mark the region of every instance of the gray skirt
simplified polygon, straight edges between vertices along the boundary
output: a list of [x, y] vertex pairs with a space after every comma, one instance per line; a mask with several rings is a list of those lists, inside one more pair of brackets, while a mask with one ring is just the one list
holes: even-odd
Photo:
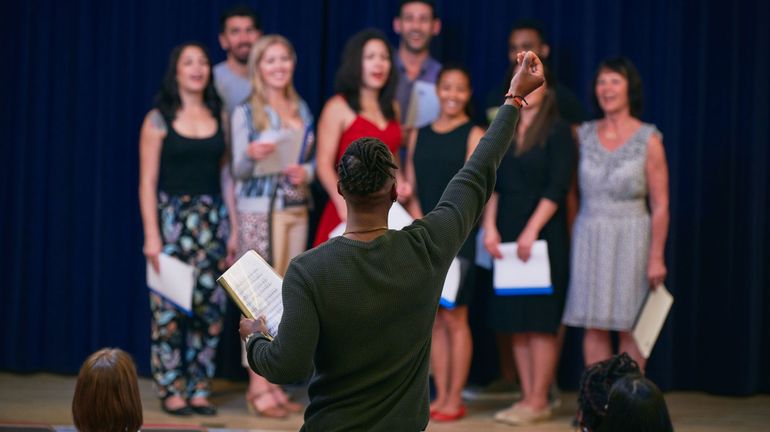
[[646, 275], [651, 231], [649, 214], [646, 208], [637, 207], [632, 211], [610, 212], [594, 212], [581, 210], [575, 222], [573, 233], [570, 282], [563, 319], [564, 325], [586, 328], [621, 331], [630, 330], [641, 307], [649, 287]]

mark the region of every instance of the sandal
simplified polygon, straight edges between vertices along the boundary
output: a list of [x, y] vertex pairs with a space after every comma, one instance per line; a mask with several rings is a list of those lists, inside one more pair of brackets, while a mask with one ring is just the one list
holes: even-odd
[[304, 412], [305, 407], [301, 404], [294, 402], [290, 401], [289, 397], [283, 390], [280, 386], [275, 386], [270, 391], [273, 395], [278, 404], [286, 410], [291, 413], [299, 413]]
[[[273, 396], [271, 390], [254, 393], [247, 393], [246, 396], [247, 409], [252, 414], [256, 414], [263, 417], [270, 418], [282, 419], [288, 416], [287, 410], [279, 404]], [[264, 401], [269, 398], [272, 404], [266, 404]]]

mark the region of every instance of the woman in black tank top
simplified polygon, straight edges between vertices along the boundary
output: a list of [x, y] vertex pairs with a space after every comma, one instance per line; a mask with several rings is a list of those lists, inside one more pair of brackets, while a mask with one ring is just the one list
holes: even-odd
[[[440, 114], [435, 122], [418, 130], [410, 136], [407, 176], [415, 192], [409, 206], [410, 213], [418, 219], [435, 207], [450, 180], [464, 164], [483, 134], [483, 130], [472, 123], [468, 111], [471, 92], [469, 75], [464, 68], [450, 66], [442, 69], [437, 78], [437, 93], [440, 103]], [[465, 414], [465, 408], [462, 402], [461, 393], [466, 381], [471, 359], [472, 341], [467, 319], [467, 305], [473, 289], [474, 272], [475, 229], [460, 251], [454, 265], [459, 269], [460, 285], [455, 296], [443, 294], [433, 329], [431, 353], [431, 365], [436, 386], [436, 397], [430, 407], [431, 419], [435, 421], [451, 421], [461, 419]]]
[[175, 415], [215, 415], [217, 409], [209, 402], [210, 384], [214, 371], [214, 357], [221, 330], [226, 297], [216, 280], [225, 264], [229, 229], [228, 212], [222, 200], [220, 177], [225, 159], [225, 144], [220, 122], [221, 102], [212, 84], [210, 61], [205, 49], [195, 42], [176, 47], [171, 53], [169, 66], [153, 110], [148, 113], [142, 126], [140, 140], [140, 179], [139, 196], [144, 232], [144, 253], [148, 262], [148, 272], [164, 274], [175, 259], [195, 269], [190, 303], [183, 298], [172, 301], [152, 289], [150, 298], [152, 316], [151, 331], [151, 360], [152, 374], [163, 411]]

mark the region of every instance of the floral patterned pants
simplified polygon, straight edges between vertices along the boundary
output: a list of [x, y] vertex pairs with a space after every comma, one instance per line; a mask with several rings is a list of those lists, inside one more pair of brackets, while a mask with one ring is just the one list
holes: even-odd
[[151, 334], [151, 366], [158, 396], [162, 399], [176, 395], [186, 398], [207, 397], [210, 392], [210, 381], [215, 371], [214, 357], [222, 328], [227, 295], [216, 282], [226, 255], [226, 240], [229, 227], [226, 210], [219, 196], [205, 195], [191, 195], [173, 196], [160, 192], [158, 205], [160, 229], [164, 245], [162, 252], [195, 266], [197, 273], [192, 302], [193, 312], [191, 317], [154, 292], [149, 295], [152, 315]]

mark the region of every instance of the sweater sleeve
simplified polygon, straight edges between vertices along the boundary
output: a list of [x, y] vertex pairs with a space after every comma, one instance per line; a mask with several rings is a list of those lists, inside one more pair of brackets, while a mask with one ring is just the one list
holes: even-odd
[[510, 145], [518, 118], [518, 109], [509, 105], [504, 105], [499, 110], [494, 120], [470, 158], [449, 183], [436, 207], [421, 220], [416, 223], [425, 227], [432, 242], [443, 258], [449, 262], [457, 253], [479, 218], [488, 199], [494, 189], [497, 169], [503, 156]]
[[283, 282], [283, 313], [277, 334], [272, 342], [262, 338], [255, 338], [247, 348], [247, 357], [251, 369], [271, 382], [277, 384], [287, 384], [306, 379], [312, 373], [312, 362], [319, 336], [319, 323], [318, 314], [310, 293], [311, 283], [302, 275], [301, 268], [293, 261], [289, 267]]
[[243, 180], [251, 177], [254, 169], [254, 161], [248, 157], [247, 152], [249, 142], [249, 127], [247, 122], [252, 120], [247, 118], [245, 109], [241, 106], [237, 106], [233, 112], [231, 122], [232, 152], [232, 164], [234, 178]]
[[560, 123], [554, 131], [547, 144], [548, 170], [548, 181], [542, 197], [560, 205], [563, 204], [571, 183], [573, 170], [575, 163], [575, 147], [569, 127], [565, 123]]

